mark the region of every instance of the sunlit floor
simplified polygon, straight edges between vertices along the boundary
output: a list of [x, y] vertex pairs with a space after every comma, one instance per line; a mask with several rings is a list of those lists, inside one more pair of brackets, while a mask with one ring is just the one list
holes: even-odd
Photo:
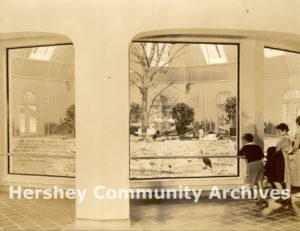
[[[131, 221], [131, 227], [128, 229], [137, 230], [299, 230], [300, 224], [300, 199], [294, 197], [292, 206], [283, 206], [271, 200], [268, 208], [259, 207], [249, 200], [213, 200], [203, 199], [197, 203], [190, 201], [132, 201], [130, 205]], [[73, 229], [74, 225], [75, 207], [74, 201], [66, 200], [10, 200], [7, 193], [0, 193], [0, 230], [68, 230]]]
[[75, 214], [75, 205], [74, 201], [66, 200], [46, 200], [38, 199], [40, 200], [12, 199], [14, 200], [9, 199], [8, 193], [0, 193], [0, 227], [4, 230], [59, 230], [65, 226], [73, 223]]

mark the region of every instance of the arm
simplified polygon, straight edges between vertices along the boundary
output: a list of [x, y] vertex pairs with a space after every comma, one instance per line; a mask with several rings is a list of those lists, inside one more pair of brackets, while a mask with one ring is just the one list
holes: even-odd
[[299, 147], [300, 141], [300, 139], [296, 137], [294, 143], [293, 149], [293, 153], [295, 153]]
[[245, 156], [244, 150], [244, 146], [242, 149], [238, 151], [238, 156]]
[[264, 159], [265, 157], [264, 153], [261, 148], [262, 147], [259, 147], [261, 159]]
[[292, 140], [287, 136], [282, 136], [278, 141], [276, 145], [276, 152], [280, 151], [284, 152], [288, 154], [292, 153], [293, 149], [292, 144]]

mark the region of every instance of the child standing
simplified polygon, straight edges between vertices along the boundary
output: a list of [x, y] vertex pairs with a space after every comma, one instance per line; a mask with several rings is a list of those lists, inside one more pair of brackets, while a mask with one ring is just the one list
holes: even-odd
[[[264, 156], [262, 149], [258, 145], [253, 142], [253, 135], [249, 133], [247, 133], [243, 135], [242, 140], [244, 145], [240, 151], [238, 152], [238, 156], [245, 156], [245, 157], [247, 161], [247, 183], [249, 184], [249, 188], [253, 190], [254, 186], [254, 185], [258, 185], [259, 190], [263, 190], [264, 168], [263, 160]], [[258, 194], [257, 202], [255, 202], [259, 205], [268, 205], [267, 201], [261, 198], [260, 194]]]
[[[293, 153], [293, 150], [292, 141], [288, 134], [289, 129], [287, 124], [283, 123], [282, 123], [275, 127], [278, 130], [280, 137], [276, 144], [276, 152], [281, 152], [283, 156], [284, 164], [284, 169], [283, 167], [284, 174], [284, 178], [283, 182], [274, 182], [277, 188], [281, 191], [285, 189], [289, 190], [290, 193], [291, 191], [291, 162], [289, 156], [289, 155]], [[291, 197], [282, 201], [280, 197], [280, 199], [275, 202], [277, 202], [287, 204], [291, 204], [292, 202]]]

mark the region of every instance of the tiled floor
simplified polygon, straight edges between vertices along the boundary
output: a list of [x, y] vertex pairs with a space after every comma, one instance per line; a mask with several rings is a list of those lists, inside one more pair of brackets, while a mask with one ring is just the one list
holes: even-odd
[[38, 200], [14, 199], [12, 200], [8, 198], [8, 194], [0, 193], [0, 229], [7, 230], [59, 230], [68, 225], [74, 223], [75, 209], [75, 205], [74, 201], [66, 200]]
[[[300, 199], [294, 198], [292, 206], [283, 206], [271, 200], [269, 208], [264, 208], [257, 206], [251, 200], [213, 200], [203, 199], [197, 203], [190, 201], [132, 201], [130, 206], [131, 218], [131, 229], [134, 230], [300, 230]], [[66, 200], [12, 200], [8, 199], [8, 194], [1, 193], [0, 196], [0, 230], [65, 230], [74, 228], [75, 205], [74, 201]]]
[[245, 200], [238, 200], [214, 201], [205, 199], [195, 204], [191, 202], [167, 202], [147, 204], [140, 202], [131, 207], [131, 221], [133, 226], [137, 224], [146, 229], [153, 230], [300, 230], [300, 199], [294, 200], [293, 206], [283, 206], [270, 200], [270, 206], [267, 208], [256, 206], [253, 201]]

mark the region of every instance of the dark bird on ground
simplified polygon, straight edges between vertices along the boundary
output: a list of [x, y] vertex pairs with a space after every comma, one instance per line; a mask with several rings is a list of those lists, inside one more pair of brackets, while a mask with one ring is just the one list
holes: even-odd
[[211, 169], [212, 168], [212, 164], [210, 159], [207, 157], [203, 157], [202, 160], [205, 165], [205, 167], [206, 169], [208, 165]]
[[153, 135], [153, 140], [157, 140], [155, 139], [160, 136], [160, 131], [156, 131], [156, 134]]

